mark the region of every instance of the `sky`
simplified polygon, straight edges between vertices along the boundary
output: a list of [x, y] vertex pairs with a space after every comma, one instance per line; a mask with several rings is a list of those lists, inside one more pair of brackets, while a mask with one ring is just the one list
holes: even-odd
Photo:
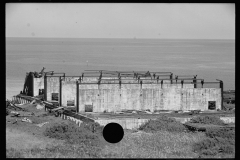
[[186, 3], [182, 4], [172, 3], [110, 3], [37, 3], [6, 3], [6, 26], [6, 37], [25, 37], [68, 38], [126, 38], [171, 39], [235, 39], [235, 3]]

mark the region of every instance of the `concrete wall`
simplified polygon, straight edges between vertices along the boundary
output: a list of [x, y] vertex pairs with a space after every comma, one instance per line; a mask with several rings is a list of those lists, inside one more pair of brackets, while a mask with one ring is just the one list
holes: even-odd
[[62, 83], [62, 106], [67, 106], [67, 101], [70, 100], [74, 100], [74, 106], [76, 106], [76, 80], [80, 78], [78, 77], [65, 77], [65, 81], [63, 78]]
[[44, 77], [40, 77], [42, 78], [33, 78], [33, 83], [34, 87], [33, 90], [34, 88], [33, 95], [34, 96], [40, 95], [39, 94], [39, 89], [44, 89]]
[[112, 122], [120, 124], [123, 128], [124, 129], [138, 129], [140, 126], [141, 125], [147, 122], [148, 121], [150, 120], [148, 119], [139, 119], [129, 118], [126, 118], [122, 119], [99, 119], [94, 121], [96, 122], [103, 126], [107, 125], [108, 123], [112, 123]]
[[[146, 122], [150, 120], [151, 119], [145, 119], [129, 118], [123, 118], [119, 119], [115, 118], [117, 119], [99, 119], [94, 121], [99, 123], [99, 124], [104, 126], [108, 124], [108, 123], [112, 123], [112, 122], [120, 124], [124, 129], [138, 129], [141, 125], [146, 123]], [[178, 121], [182, 123], [185, 123], [191, 120], [192, 117], [170, 117], [176, 119], [176, 121]], [[220, 117], [220, 119], [224, 121], [224, 123], [235, 123], [235, 117]]]
[[59, 83], [60, 77], [47, 77], [47, 99], [48, 101], [52, 101], [52, 93], [59, 93], [59, 87], [60, 89]]
[[107, 112], [116, 111], [120, 111], [124, 109], [129, 109], [129, 110], [133, 109], [140, 110], [150, 109], [151, 111], [158, 110], [208, 110], [208, 101], [216, 101], [216, 109], [221, 109], [221, 90], [218, 88], [176, 88], [172, 88], [154, 89], [79, 89], [79, 111], [85, 111], [85, 105], [93, 105], [93, 112], [98, 112], [109, 111]]

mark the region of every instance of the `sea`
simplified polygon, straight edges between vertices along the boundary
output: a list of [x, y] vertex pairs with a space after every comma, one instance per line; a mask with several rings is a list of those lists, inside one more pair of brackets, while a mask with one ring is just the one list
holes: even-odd
[[20, 93], [23, 88], [26, 72], [36, 71], [40, 72], [43, 67], [46, 67], [45, 71], [64, 72], [68, 75], [78, 76], [85, 70], [99, 70], [122, 71], [134, 71], [167, 72], [171, 72], [175, 75], [197, 75], [197, 78], [202, 78], [206, 82], [217, 82], [216, 79], [221, 79], [224, 83], [224, 90], [235, 90], [235, 40], [211, 39], [124, 39], [94, 38], [22, 38], [6, 37], [6, 99], [11, 99], [12, 96]]

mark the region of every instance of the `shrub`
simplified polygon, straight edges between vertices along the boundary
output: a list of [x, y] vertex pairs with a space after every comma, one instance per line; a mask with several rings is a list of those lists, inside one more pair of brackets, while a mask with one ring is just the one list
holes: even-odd
[[217, 155], [218, 153], [229, 154], [235, 153], [235, 130], [233, 130], [226, 128], [221, 128], [217, 129], [208, 129], [206, 132], [206, 134], [207, 138], [202, 141], [199, 142], [194, 144], [193, 146], [193, 150], [201, 155]]
[[49, 137], [59, 139], [66, 140], [67, 143], [74, 144], [84, 144], [88, 146], [100, 146], [101, 144], [101, 140], [99, 134], [101, 131], [102, 126], [96, 123], [82, 123], [80, 127], [78, 127], [75, 123], [67, 121], [69, 122], [56, 123], [49, 127], [44, 131], [44, 135]]
[[213, 116], [199, 116], [192, 118], [190, 121], [190, 123], [194, 123], [209, 124], [219, 125], [223, 125], [225, 124], [219, 117]]
[[216, 150], [211, 150], [205, 149], [201, 151], [200, 154], [203, 155], [209, 155], [213, 156], [217, 154], [219, 152]]
[[101, 134], [103, 130], [104, 126], [102, 126], [98, 123], [94, 122], [86, 122], [88, 123], [84, 122], [80, 125], [80, 128], [90, 131], [93, 133]]
[[181, 123], [176, 121], [175, 119], [169, 118], [166, 116], [163, 116], [159, 117], [155, 120], [150, 120], [144, 124], [139, 127], [139, 130], [142, 130], [148, 132], [154, 132], [163, 130], [171, 132], [182, 132], [186, 130], [186, 127]]
[[23, 157], [22, 153], [19, 151], [13, 148], [9, 148], [11, 149], [6, 149], [6, 158], [19, 158]]
[[207, 137], [214, 138], [218, 137], [225, 138], [231, 140], [235, 140], [235, 130], [232, 130], [228, 128], [222, 128], [218, 129], [207, 129], [206, 134]]

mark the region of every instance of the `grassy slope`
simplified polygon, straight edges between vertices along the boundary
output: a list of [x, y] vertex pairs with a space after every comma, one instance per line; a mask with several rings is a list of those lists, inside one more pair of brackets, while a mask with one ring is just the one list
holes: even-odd
[[197, 158], [198, 156], [196, 153], [192, 152], [191, 147], [194, 143], [199, 141], [203, 139], [204, 135], [203, 133], [198, 133], [194, 134], [190, 133], [172, 133], [165, 131], [159, 132], [154, 134], [141, 132], [135, 133], [127, 133], [122, 141], [118, 144], [113, 144], [105, 147], [103, 151], [106, 154], [114, 156], [112, 157], [125, 158]]

